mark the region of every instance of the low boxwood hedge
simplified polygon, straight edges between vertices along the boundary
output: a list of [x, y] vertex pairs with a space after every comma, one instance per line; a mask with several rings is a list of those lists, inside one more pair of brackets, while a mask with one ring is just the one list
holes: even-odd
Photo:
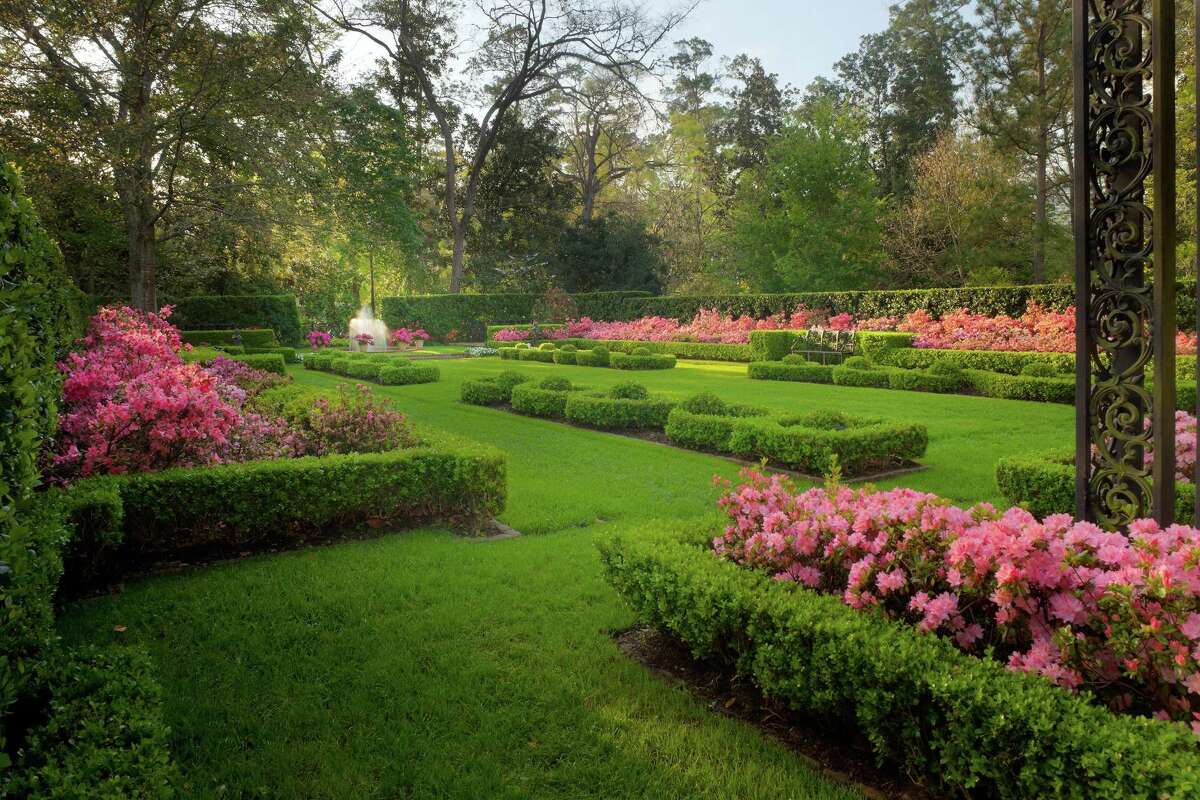
[[[289, 364], [299, 363], [300, 360], [294, 347], [289, 347], [281, 346], [279, 347], [244, 347], [240, 348], [244, 354], [257, 354], [276, 353], [282, 356], [285, 362]], [[232, 352], [231, 347], [226, 350]]]
[[965, 378], [961, 375], [945, 375], [933, 373], [928, 371], [895, 369], [887, 371], [888, 387], [897, 390], [918, 391], [940, 393], [954, 393], [961, 390]]
[[579, 349], [603, 347], [611, 353], [629, 353], [638, 348], [644, 348], [652, 354], [671, 355], [681, 359], [746, 362], [754, 360], [750, 344], [732, 344], [672, 341], [659, 342], [628, 340], [597, 340], [577, 338], [570, 338], [561, 341], [575, 345]]
[[671, 355], [653, 353], [645, 354], [631, 354], [618, 351], [610, 354], [610, 366], [617, 369], [628, 370], [657, 370], [674, 368], [677, 362], [676, 357]]
[[575, 363], [580, 366], [597, 367], [606, 367], [610, 366], [610, 352], [606, 347], [598, 345], [588, 350], [577, 350], [575, 353]]
[[467, 380], [462, 383], [460, 389], [460, 398], [462, 402], [471, 404], [488, 406], [499, 405], [511, 402], [513, 386], [530, 381], [532, 377], [512, 371], [505, 371], [498, 375], [477, 380]]
[[383, 365], [363, 359], [365, 360], [352, 361], [347, 362], [346, 375], [349, 377], [361, 380], [376, 381], [379, 377]]
[[277, 348], [280, 344], [273, 329], [268, 328], [260, 329], [187, 330], [180, 331], [180, 336], [183, 342], [195, 345], [217, 346], [240, 345], [249, 348]]
[[888, 370], [878, 369], [858, 369], [846, 366], [837, 366], [832, 369], [832, 378], [834, 385], [877, 388], [889, 388]]
[[532, 348], [518, 348], [516, 351], [517, 360], [531, 362], [554, 363], [557, 350], [549, 349], [545, 350]]
[[626, 531], [600, 540], [600, 555], [606, 578], [643, 622], [659, 627], [683, 641], [697, 657], [724, 661], [755, 682], [766, 696], [802, 714], [854, 725], [872, 746], [878, 758], [952, 796], [996, 797], [1005, 799], [1190, 798], [1200, 793], [1200, 763], [1193, 735], [1182, 725], [1114, 714], [1037, 676], [1012, 671], [995, 661], [963, 653], [946, 640], [847, 606], [840, 599], [767, 577], [713, 556], [705, 544], [712, 534], [701, 527], [678, 535], [653, 529]]
[[391, 386], [410, 385], [428, 383], [434, 383], [440, 381], [440, 368], [430, 365], [416, 365], [406, 361], [404, 365], [388, 366], [382, 366], [379, 371], [377, 381], [380, 385]]
[[963, 373], [966, 385], [979, 394], [987, 397], [1073, 404], [1075, 399], [1075, 380], [1073, 376], [1052, 377], [1039, 377], [1028, 375], [1018, 375], [972, 369], [965, 369]]
[[[195, 550], [291, 546], [330, 538], [371, 520], [381, 519], [392, 526], [443, 519], [469, 531], [502, 510], [505, 502], [505, 468], [503, 455], [493, 449], [438, 432], [420, 431], [423, 445], [387, 452], [284, 459], [105, 477], [119, 490], [123, 519], [117, 546], [96, 547], [97, 542], [111, 543], [115, 533], [106, 526], [97, 530], [87, 505], [75, 504], [71, 511], [76, 534], [72, 547], [105, 556], [101, 574], [111, 581], [130, 563], [179, 558]], [[87, 486], [92, 479], [85, 479], [72, 486]], [[79, 576], [68, 575], [66, 579], [79, 582]]]
[[577, 362], [576, 358], [579, 351], [574, 349], [568, 350], [558, 349], [553, 352], [553, 363], [563, 365], [575, 365]]
[[286, 375], [286, 368], [284, 357], [276, 352], [260, 354], [233, 356], [231, 358], [253, 368], [281, 375]]
[[[996, 467], [996, 480], [1001, 493], [1012, 503], [1023, 506], [1039, 518], [1060, 513], [1073, 514], [1075, 509], [1075, 479], [1074, 456], [1070, 451], [1057, 451], [1046, 453], [1002, 458]], [[1176, 482], [1175, 518], [1177, 522], [1190, 525], [1193, 519], [1196, 491], [1195, 484]]]
[[796, 415], [769, 415], [762, 409], [736, 406], [699, 412], [688, 402], [670, 412], [665, 430], [670, 441], [685, 447], [723, 452], [749, 459], [765, 459], [772, 463], [812, 474], [824, 474], [836, 464], [848, 476], [860, 475], [874, 466], [915, 460], [924, 455], [929, 440], [925, 426], [846, 416], [833, 412], [819, 411]]
[[[510, 401], [514, 411], [527, 415], [553, 419], [563, 419], [568, 398], [573, 392], [581, 391], [579, 387], [575, 387], [563, 379], [547, 379], [539, 383], [527, 382], [517, 384], [512, 388]], [[565, 386], [560, 388], [556, 382], [552, 388], [548, 381], [560, 380]]]
[[564, 409], [564, 417], [572, 423], [603, 430], [636, 430], [661, 429], [666, 425], [668, 417], [675, 403], [664, 398], [647, 397], [643, 399], [614, 397], [609, 394], [599, 394], [574, 392], [568, 396]]
[[777, 361], [756, 361], [749, 364], [747, 368], [748, 378], [758, 380], [775, 380], [829, 384], [833, 383], [833, 366], [823, 365], [814, 363], [794, 364]]

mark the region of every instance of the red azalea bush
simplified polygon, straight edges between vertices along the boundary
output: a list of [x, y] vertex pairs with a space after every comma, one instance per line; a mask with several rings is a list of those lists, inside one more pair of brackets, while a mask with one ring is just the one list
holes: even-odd
[[821, 592], [839, 595], [846, 604], [952, 637], [961, 649], [1005, 659], [1011, 669], [1040, 674], [1071, 690], [1090, 689], [1113, 709], [1188, 722], [1200, 734], [1200, 531], [1180, 524], [1162, 530], [1151, 519], [1134, 522], [1127, 537], [1058, 514], [1040, 521], [1019, 507], [1000, 513], [987, 503], [961, 510], [933, 495], [900, 488], [884, 492], [835, 486], [796, 492], [787, 479], [745, 470], [745, 481], [719, 501], [732, 521], [712, 545], [719, 556]]
[[53, 471], [61, 476], [152, 470], [217, 462], [239, 415], [237, 408], [221, 396], [218, 377], [197, 365], [184, 363], [179, 353], [182, 346], [177, 330], [166, 321], [172, 310], [167, 306], [158, 314], [144, 314], [129, 308], [103, 308], [91, 319], [87, 335], [80, 342], [84, 349], [69, 354], [58, 366], [64, 377], [59, 446], [53, 458]]

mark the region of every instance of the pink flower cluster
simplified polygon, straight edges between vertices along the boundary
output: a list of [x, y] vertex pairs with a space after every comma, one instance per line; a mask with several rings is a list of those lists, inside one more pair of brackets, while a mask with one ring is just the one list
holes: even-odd
[[144, 314], [129, 308], [102, 308], [91, 320], [80, 351], [70, 353], [58, 366], [64, 376], [59, 448], [52, 461], [55, 472], [67, 476], [161, 469], [176, 466], [217, 462], [232, 430], [239, 424], [238, 408], [220, 394], [218, 377], [197, 365], [182, 362], [179, 332], [166, 321], [172, 310], [167, 306], [157, 314]]
[[967, 509], [955, 508], [934, 495], [901, 488], [882, 492], [834, 486], [797, 493], [786, 479], [747, 470], [742, 484], [730, 490], [719, 502], [732, 521], [712, 545], [717, 555], [821, 592], [838, 595], [851, 607], [871, 610], [951, 638], [962, 649], [1006, 659], [1010, 668], [1043, 675], [1067, 689], [1090, 689], [1113, 709], [1188, 722], [1200, 734], [1200, 531], [1180, 524], [1162, 530], [1151, 520], [1137, 520], [1125, 536], [1059, 514], [1040, 521], [1019, 507], [1000, 513], [986, 503]]
[[[1175, 469], [1177, 482], [1192, 483], [1195, 472], [1195, 468], [1197, 444], [1197, 419], [1186, 412], [1177, 410], [1175, 416], [1175, 444], [1176, 462]], [[1152, 465], [1154, 461], [1154, 455], [1153, 450], [1148, 448], [1145, 455], [1146, 467]], [[1151, 427], [1148, 419], [1145, 424], [1147, 429]]]
[[318, 350], [331, 344], [332, 340], [332, 333], [327, 331], [312, 330], [305, 336], [314, 350]]
[[394, 346], [403, 345], [411, 347], [418, 341], [424, 342], [430, 338], [429, 334], [423, 329], [419, 328], [413, 329], [403, 327], [392, 331], [389, 335], [390, 344]]

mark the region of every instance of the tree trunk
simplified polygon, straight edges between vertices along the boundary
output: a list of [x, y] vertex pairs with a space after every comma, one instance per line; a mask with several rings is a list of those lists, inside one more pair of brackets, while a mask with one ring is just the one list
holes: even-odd
[[453, 245], [452, 268], [450, 287], [450, 293], [460, 293], [462, 286], [462, 278], [464, 271], [465, 249], [466, 225], [456, 223], [452, 225], [453, 233]]
[[134, 307], [147, 312], [158, 311], [156, 291], [156, 268], [155, 235], [153, 224], [145, 225], [140, 219], [129, 225], [128, 233], [130, 288], [131, 300]]
[[[1048, 189], [1047, 172], [1049, 141], [1047, 125], [1043, 117], [1045, 110], [1039, 102], [1038, 111], [1038, 136], [1036, 146], [1036, 186], [1032, 273], [1033, 283], [1040, 283], [1044, 281], [1045, 273], [1045, 241], [1047, 217], [1047, 197]], [[1046, 29], [1044, 24], [1039, 27], [1037, 54], [1038, 97], [1043, 100], [1047, 94], [1047, 64]]]

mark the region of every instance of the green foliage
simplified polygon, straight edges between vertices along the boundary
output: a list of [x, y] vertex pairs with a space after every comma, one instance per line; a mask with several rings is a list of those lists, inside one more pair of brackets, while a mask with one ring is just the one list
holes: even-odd
[[[531, 416], [559, 419], [564, 417], [566, 404], [571, 391], [570, 383], [566, 382], [566, 388], [543, 388], [540, 384], [536, 386], [526, 383], [515, 385], [511, 391], [511, 404], [514, 411]], [[561, 387], [563, 383], [556, 383], [552, 385]]]
[[440, 368], [432, 365], [416, 365], [413, 361], [386, 353], [326, 352], [309, 355], [305, 360], [305, 369], [331, 372], [358, 380], [372, 381], [386, 386], [396, 386], [438, 382], [440, 378]]
[[749, 363], [747, 373], [749, 378], [757, 380], [777, 380], [829, 384], [833, 383], [833, 366], [810, 363], [794, 364], [775, 361], [759, 361]]
[[[303, 339], [297, 302], [293, 295], [215, 295], [186, 297], [176, 302], [172, 322], [182, 330], [218, 329], [224, 330], [260, 327], [271, 329], [281, 344], [298, 345]], [[271, 346], [277, 343], [273, 342], [257, 346]]]
[[440, 371], [438, 367], [430, 365], [402, 365], [392, 366], [381, 366], [378, 373], [377, 382], [385, 386], [392, 386], [434, 383], [440, 381]]
[[253, 368], [281, 375], [286, 375], [286, 367], [283, 354], [275, 353], [233, 356], [232, 360], [238, 361]]
[[[478, 341], [484, 338], [485, 326], [540, 322], [532, 318], [534, 307], [542, 298], [537, 294], [444, 294], [400, 297], [384, 297], [381, 301], [381, 316], [390, 328], [409, 327], [423, 327], [437, 340]], [[629, 298], [646, 296], [645, 292], [597, 292], [573, 295], [571, 299], [580, 315], [604, 321], [631, 319], [623, 301]]]
[[1026, 363], [1021, 369], [1020, 374], [1026, 376], [1046, 378], [1058, 377], [1062, 377], [1063, 373], [1055, 368], [1055, 365], [1045, 362], [1039, 362]]
[[626, 381], [617, 384], [609, 389], [608, 396], [615, 399], [643, 400], [649, 398], [649, 393], [647, 389], [644, 385], [630, 381]]
[[696, 656], [732, 662], [769, 697], [806, 716], [852, 720], [880, 758], [951, 793], [1015, 799], [1050, 796], [1083, 800], [1100, 797], [1186, 797], [1200, 788], [1200, 773], [1190, 732], [1181, 726], [1113, 713], [1034, 676], [1012, 672], [999, 662], [964, 653], [939, 637], [920, 634], [910, 626], [847, 607], [838, 597], [818, 594], [716, 558], [704, 546], [705, 533], [667, 534], [659, 530], [634, 530], [600, 540], [601, 560], [608, 580], [643, 622], [665, 629], [683, 641]]
[[804, 365], [812, 363], [805, 356], [798, 354], [787, 354], [782, 359], [782, 363], [789, 365]]
[[748, 362], [754, 357], [750, 345], [745, 344], [730, 344], [674, 341], [662, 342], [647, 342], [627, 340], [592, 340], [575, 338], [568, 341], [582, 348], [602, 348], [609, 353], [618, 352], [631, 353], [634, 349], [643, 348], [652, 354], [661, 354], [672, 355], [678, 358], [723, 361]]
[[735, 228], [734, 245], [740, 257], [734, 261], [744, 282], [759, 290], [778, 291], [807, 286], [830, 290], [869, 286], [881, 258], [881, 239], [878, 218], [882, 206], [875, 176], [864, 141], [864, 119], [850, 106], [826, 99], [800, 107], [767, 149], [765, 163], [743, 177], [732, 214]]
[[613, 352], [610, 356], [610, 365], [614, 368], [628, 370], [651, 370], [670, 369], [676, 367], [676, 359], [675, 355], [657, 354], [628, 354], [620, 352]]
[[476, 405], [493, 406], [511, 402], [511, 396], [513, 387], [531, 380], [530, 376], [509, 370], [490, 378], [464, 381], [461, 385], [460, 398], [462, 402]]
[[557, 345], [553, 342], [544, 342], [540, 344], [538, 349], [545, 351], [552, 351], [557, 349]]
[[660, 254], [660, 243], [641, 220], [617, 214], [608, 214], [585, 222], [580, 222], [562, 231], [550, 268], [563, 287], [572, 292], [591, 292], [616, 288], [655, 294], [661, 290], [667, 269]]
[[353, 378], [361, 380], [375, 381], [379, 378], [382, 365], [368, 361], [361, 360], [349, 363], [346, 372], [347, 376]]
[[650, 349], [644, 346], [635, 346], [629, 354], [636, 356], [643, 356], [650, 355]]
[[842, 366], [848, 369], [861, 370], [867, 370], [871, 369], [871, 363], [863, 356], [852, 356], [847, 358], [843, 361]]
[[749, 333], [749, 342], [754, 361], [779, 361], [792, 352], [793, 346], [797, 339], [797, 332], [788, 330], [756, 330]]
[[0, 780], [0, 793], [14, 797], [43, 798], [127, 798], [131, 800], [160, 800], [174, 796], [179, 776], [169, 756], [169, 729], [162, 721], [161, 694], [149, 657], [139, 648], [87, 648], [69, 653], [59, 652], [39, 666], [32, 678], [32, 692], [47, 699], [48, 716], [27, 733], [14, 768]]
[[947, 362], [936, 362], [927, 369], [930, 374], [953, 379], [960, 384], [965, 380], [965, 374], [963, 369], [957, 365]]
[[563, 365], [573, 365], [578, 363], [578, 352], [571, 344], [564, 347], [570, 347], [570, 350], [560, 348], [554, 351], [553, 363]]
[[180, 335], [183, 342], [198, 346], [218, 347], [230, 353], [230, 347], [239, 346], [273, 351], [280, 346], [275, 331], [269, 328], [250, 328], [252, 329], [198, 330], [181, 330]]
[[889, 371], [874, 369], [858, 369], [848, 366], [837, 366], [832, 369], [832, 380], [835, 385], [844, 386], [887, 388], [889, 384]]
[[545, 363], [554, 363], [555, 350], [531, 349], [516, 348], [516, 352], [517, 358], [521, 361], [529, 361]]
[[1011, 375], [1004, 373], [968, 369], [963, 371], [967, 386], [977, 393], [989, 397], [1073, 404], [1075, 397], [1075, 380], [1072, 376], [1050, 377], [1046, 378], [1023, 375]]
[[[564, 409], [564, 416], [570, 422], [588, 427], [604, 430], [636, 430], [661, 429], [665, 426], [669, 413], [675, 404], [668, 400], [650, 397], [642, 386], [642, 396], [602, 395], [573, 392], [568, 396]], [[626, 386], [637, 386], [637, 384], [622, 384]]]
[[598, 346], [588, 350], [577, 350], [574, 355], [574, 363], [580, 366], [597, 367], [608, 367], [610, 364], [610, 354], [607, 348]]
[[871, 332], [863, 331], [856, 334], [856, 348], [868, 361], [874, 364], [882, 363], [888, 352], [896, 348], [910, 348], [914, 338], [914, 334], [895, 332]]
[[568, 379], [560, 377], [547, 377], [538, 382], [537, 388], [555, 391], [570, 391], [572, 387], [571, 383]]
[[914, 391], [921, 391], [941, 393], [952, 393], [958, 391], [961, 387], [965, 378], [961, 373], [958, 377], [936, 374], [931, 371], [927, 372], [908, 370], [891, 369], [887, 371], [888, 387], [892, 389]]
[[[503, 455], [489, 448], [444, 435], [422, 431], [423, 445], [384, 452], [295, 458], [116, 476], [124, 515], [123, 540], [111, 555], [102, 574], [112, 581], [125, 565], [148, 559], [175, 559], [201, 547], [238, 548], [297, 545], [338, 535], [373, 518], [382, 518], [393, 526], [434, 519], [452, 521], [471, 528], [504, 508], [505, 488]], [[98, 539], [96, 534], [82, 525], [79, 532], [86, 542]]]
[[688, 398], [669, 414], [664, 431], [670, 441], [681, 446], [700, 450], [725, 453], [733, 452], [730, 443], [735, 428], [741, 420], [767, 416], [767, 410], [757, 407], [729, 404], [712, 394], [702, 393]]
[[1073, 372], [1075, 358], [1073, 353], [1035, 353], [1008, 351], [989, 351], [909, 348], [889, 348], [877, 354], [876, 363], [911, 369], [926, 369], [938, 363], [947, 363], [969, 370], [980, 370], [1018, 375], [1028, 363], [1046, 363], [1053, 367], [1056, 374]]
[[300, 361], [295, 348], [289, 347], [271, 347], [267, 348], [249, 347], [235, 347], [225, 349], [232, 355], [241, 354], [247, 354], [251, 355], [275, 353], [281, 355], [287, 364], [296, 364]]

